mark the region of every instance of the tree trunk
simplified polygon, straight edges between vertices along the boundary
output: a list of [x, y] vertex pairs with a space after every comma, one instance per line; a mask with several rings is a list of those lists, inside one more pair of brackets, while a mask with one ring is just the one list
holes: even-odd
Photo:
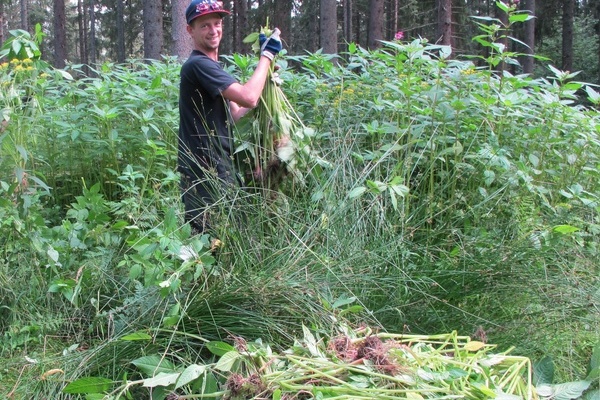
[[330, 54], [337, 54], [337, 9], [336, 0], [321, 0], [320, 5], [320, 46], [323, 50], [323, 53]]
[[193, 48], [193, 43], [186, 29], [187, 23], [185, 16], [185, 11], [190, 2], [186, 0], [174, 0], [172, 3], [172, 41], [173, 55], [177, 57], [180, 61], [182, 61], [188, 58]]
[[353, 31], [352, 26], [352, 0], [344, 0], [342, 7], [343, 15], [343, 39], [344, 44], [352, 42], [352, 35]]
[[87, 65], [88, 63], [87, 42], [88, 44], [87, 32], [86, 25], [87, 27], [86, 14], [84, 10], [83, 0], [77, 0], [77, 7], [78, 17], [77, 19], [79, 35], [79, 60], [82, 64]]
[[89, 63], [94, 67], [96, 63], [96, 27], [95, 4], [95, 0], [90, 0], [89, 9], [89, 20], [90, 26], [88, 54], [89, 54]]
[[0, 0], [0, 45], [4, 43], [5, 39], [5, 33], [4, 29], [5, 19], [5, 15], [4, 2]]
[[367, 47], [370, 49], [374, 49], [380, 47], [381, 43], [380, 42], [384, 37], [383, 32], [384, 20], [383, 22], [384, 6], [384, 0], [369, 0], [369, 12], [367, 40]]
[[440, 45], [451, 46], [452, 44], [452, 0], [436, 0], [438, 13], [437, 14], [438, 18], [436, 39]]
[[562, 31], [562, 69], [565, 71], [572, 71], [573, 67], [573, 27], [575, 0], [563, 0]]
[[234, 25], [235, 33], [234, 46], [233, 50], [236, 52], [243, 52], [244, 46], [243, 40], [246, 35], [250, 33], [248, 26], [248, 0], [236, 0], [234, 4], [235, 4], [235, 13], [233, 17], [235, 21]]
[[274, 1], [274, 7], [273, 20], [269, 23], [272, 28], [276, 27], [280, 28], [282, 40], [283, 39], [289, 38], [291, 34], [291, 18], [293, 2], [291, 1], [280, 1]]
[[[532, 56], [534, 55], [535, 37], [535, 17], [524, 23], [524, 27], [525, 31], [524, 40], [525, 44], [528, 46], [525, 50], [526, 56], [524, 57], [523, 62], [523, 73], [529, 74], [533, 73], [534, 69], [534, 59]], [[529, 12], [531, 16], [535, 16], [535, 0], [526, 0], [524, 5], [525, 9]]]
[[124, 18], [124, 7], [123, 0], [116, 0], [116, 20], [117, 42], [117, 63], [124, 63], [126, 58], [125, 51], [125, 41]]
[[22, 30], [29, 31], [29, 26], [28, 19], [29, 21], [28, 12], [28, 1], [26, 0], [20, 0], [21, 21], [21, 28]]
[[68, 56], [67, 52], [66, 35], [66, 21], [65, 0], [53, 0], [54, 22], [54, 67], [61, 69], [65, 67]]
[[143, 14], [144, 48], [144, 58], [148, 60], [159, 60], [161, 57], [163, 42], [163, 29], [162, 2], [159, 0], [143, 0]]

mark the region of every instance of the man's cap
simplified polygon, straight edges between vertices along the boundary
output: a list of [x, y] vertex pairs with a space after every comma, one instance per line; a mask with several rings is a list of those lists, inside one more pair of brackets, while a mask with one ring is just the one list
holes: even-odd
[[218, 14], [222, 17], [230, 14], [230, 12], [224, 9], [222, 1], [210, 0], [192, 0], [186, 10], [186, 18], [188, 25], [195, 19], [201, 16], [212, 14]]

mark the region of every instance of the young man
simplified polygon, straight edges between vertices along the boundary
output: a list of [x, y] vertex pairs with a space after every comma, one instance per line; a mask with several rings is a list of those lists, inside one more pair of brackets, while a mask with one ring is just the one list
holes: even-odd
[[187, 30], [193, 41], [194, 48], [190, 56], [181, 69], [179, 108], [180, 116], [178, 170], [181, 174], [182, 201], [185, 207], [185, 219], [197, 234], [203, 232], [210, 227], [209, 206], [239, 184], [233, 161], [233, 138], [232, 125], [247, 112], [258, 104], [267, 76], [270, 64], [282, 47], [280, 40], [274, 37], [267, 38], [262, 34], [259, 39], [262, 51], [256, 69], [251, 77], [246, 83], [242, 84], [224, 70], [218, 61], [218, 53], [223, 27], [222, 18], [230, 13], [223, 8], [223, 1], [207, 0], [192, 0], [186, 11]]

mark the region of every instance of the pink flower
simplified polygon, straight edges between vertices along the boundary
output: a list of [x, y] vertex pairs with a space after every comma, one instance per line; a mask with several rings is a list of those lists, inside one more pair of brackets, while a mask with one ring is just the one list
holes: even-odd
[[402, 40], [404, 37], [404, 33], [403, 31], [399, 31], [395, 33], [394, 39], [400, 41], [398, 40]]

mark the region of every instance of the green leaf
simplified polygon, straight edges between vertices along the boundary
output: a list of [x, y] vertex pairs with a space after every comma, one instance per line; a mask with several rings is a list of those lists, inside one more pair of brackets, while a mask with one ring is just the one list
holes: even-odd
[[147, 375], [150, 376], [154, 376], [154, 375], [162, 372], [167, 373], [175, 372], [176, 368], [171, 362], [165, 359], [161, 356], [157, 354], [153, 355], [145, 356], [132, 361], [132, 365], [133, 364]]
[[355, 188], [354, 188], [348, 195], [350, 199], [358, 198], [359, 197], [363, 195], [367, 190], [367, 188], [363, 186]]
[[556, 232], [563, 234], [568, 234], [576, 232], [580, 230], [580, 228], [568, 225], [558, 225], [552, 228], [553, 231]]
[[600, 340], [595, 346], [593, 350], [592, 356], [590, 362], [590, 368], [591, 370], [598, 369], [600, 368]]
[[344, 295], [342, 295], [335, 301], [331, 307], [335, 309], [335, 308], [339, 308], [343, 306], [348, 305], [355, 302], [357, 298], [353, 296], [351, 297], [347, 297]]
[[576, 399], [580, 397], [586, 389], [590, 386], [591, 382], [587, 381], [575, 381], [561, 384], [553, 385], [553, 394], [554, 392], [553, 400], [567, 400]]
[[176, 383], [175, 388], [176, 389], [186, 385], [194, 381], [204, 374], [208, 367], [204, 365], [192, 364], [185, 369], [180, 375]]
[[228, 352], [235, 350], [235, 348], [231, 345], [227, 343], [219, 341], [212, 341], [208, 343], [207, 342], [206, 346], [209, 351], [213, 354], [218, 356], [222, 356]]
[[80, 394], [103, 393], [108, 391], [113, 383], [110, 379], [98, 377], [85, 377], [76, 380], [70, 383], [63, 389], [63, 393], [72, 394]]
[[134, 333], [126, 335], [120, 338], [120, 340], [129, 341], [150, 340], [152, 339], [152, 336], [142, 331], [139, 331]]
[[259, 33], [258, 32], [254, 32], [248, 35], [243, 39], [243, 43], [253, 43], [257, 41], [259, 37]]
[[179, 379], [180, 373], [166, 373], [162, 372], [151, 378], [144, 379], [143, 384], [144, 387], [151, 387], [151, 388], [159, 386], [169, 386], [173, 384]]
[[525, 22], [532, 19], [534, 17], [528, 14], [522, 13], [518, 13], [520, 14], [513, 14], [509, 16], [509, 21], [511, 24], [514, 23], [520, 23]]
[[230, 372], [233, 367], [235, 363], [241, 356], [239, 352], [235, 350], [226, 353], [221, 357], [215, 366], [215, 369], [225, 372]]
[[551, 384], [554, 379], [554, 364], [552, 358], [547, 356], [534, 363], [533, 368], [533, 382], [534, 386], [538, 386], [542, 384]]

